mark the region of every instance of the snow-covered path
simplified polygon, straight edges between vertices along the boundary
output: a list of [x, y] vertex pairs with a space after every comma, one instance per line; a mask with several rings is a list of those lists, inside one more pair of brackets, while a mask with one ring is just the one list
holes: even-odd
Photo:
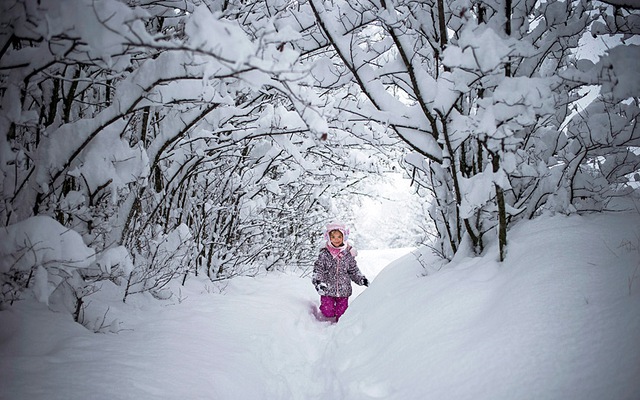
[[[148, 399], [152, 398], [173, 399], [305, 399], [322, 398], [336, 384], [332, 377], [333, 363], [323, 359], [337, 325], [319, 321], [313, 317], [313, 309], [317, 307], [318, 297], [308, 279], [284, 274], [271, 274], [254, 278], [235, 278], [225, 288], [203, 287], [202, 282], [194, 282], [182, 290], [180, 301], [168, 305], [139, 298], [134, 306], [114, 303], [108, 314], [108, 319], [117, 318], [121, 321], [119, 334], [93, 334], [49, 312], [45, 307], [30, 310], [29, 315], [39, 317], [21, 321], [17, 309], [3, 313], [5, 325], [0, 329], [0, 355], [2, 359], [0, 399]], [[358, 258], [361, 268], [372, 280], [382, 267], [410, 250], [399, 249], [382, 251], [362, 251]], [[36, 321], [48, 320], [48, 334], [44, 337]], [[352, 301], [365, 289], [354, 286]]]
[[417, 250], [387, 267], [373, 280], [379, 269], [401, 255], [389, 251], [361, 252], [357, 262], [373, 282], [367, 290], [357, 287], [349, 308], [338, 324], [316, 321], [312, 311], [319, 301], [309, 279], [280, 273], [234, 279], [219, 287], [204, 279], [191, 278], [172, 301], [160, 301], [136, 295], [124, 306], [107, 285], [94, 298], [95, 305], [110, 306], [106, 322], [118, 317], [121, 331], [116, 334], [95, 334], [72, 322], [68, 314], [54, 313], [35, 301], [22, 301], [0, 313], [0, 400], [166, 399], [251, 400], [420, 400], [535, 400], [540, 399], [639, 400], [640, 387], [640, 213], [541, 217], [513, 227], [507, 260], [498, 264], [495, 244], [480, 258], [461, 252], [445, 266], [429, 256], [428, 249]]

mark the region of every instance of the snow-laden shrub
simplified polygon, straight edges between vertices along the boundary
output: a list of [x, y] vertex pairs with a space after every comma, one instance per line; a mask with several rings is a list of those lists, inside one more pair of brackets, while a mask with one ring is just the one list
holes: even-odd
[[186, 225], [182, 224], [168, 233], [159, 230], [155, 236], [145, 243], [144, 247], [132, 251], [132, 262], [125, 261], [126, 265], [125, 273], [126, 285], [123, 301], [131, 294], [148, 292], [158, 298], [167, 298], [171, 296], [171, 292], [164, 289], [171, 280], [187, 271], [189, 265], [188, 260], [192, 259], [195, 247], [191, 233]]
[[[27, 289], [39, 301], [55, 308], [59, 306], [75, 311], [76, 305], [73, 296], [84, 297], [85, 287], [84, 281], [80, 277], [80, 272], [87, 270], [95, 259], [94, 250], [86, 246], [81, 236], [75, 231], [64, 226], [48, 216], [34, 216], [18, 223], [0, 228], [0, 281], [2, 288], [0, 295], [0, 306], [19, 300]], [[60, 288], [66, 286], [70, 289], [62, 296]], [[52, 295], [58, 291], [56, 297]]]

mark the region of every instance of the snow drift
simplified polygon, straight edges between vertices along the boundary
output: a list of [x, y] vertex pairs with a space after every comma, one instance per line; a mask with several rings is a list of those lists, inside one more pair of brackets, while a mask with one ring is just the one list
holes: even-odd
[[96, 335], [73, 323], [68, 315], [50, 312], [41, 302], [23, 301], [0, 313], [0, 393], [2, 399], [231, 399], [492, 399], [636, 399], [640, 389], [640, 235], [640, 217], [637, 213], [544, 217], [519, 224], [512, 230], [506, 262], [497, 263], [497, 248], [489, 248], [484, 258], [462, 255], [447, 264], [432, 258], [425, 249], [416, 250], [385, 267], [376, 277], [378, 270], [397, 254], [389, 250], [361, 251], [357, 262], [373, 282], [367, 290], [356, 288], [350, 307], [338, 324], [316, 321], [312, 315], [318, 299], [308, 278], [272, 273], [265, 276], [237, 278], [217, 286], [192, 278], [167, 302], [151, 301], [147, 295], [134, 295], [129, 303], [109, 302], [111, 286], [107, 284], [93, 297], [93, 314], [98, 317], [108, 310], [109, 318], [117, 318], [118, 334]]
[[599, 215], [595, 216], [542, 218], [521, 224], [512, 231], [508, 259], [501, 265], [496, 262], [495, 251], [482, 258], [460, 257], [436, 272], [433, 264], [421, 265], [407, 256], [386, 268], [372, 285], [352, 306], [351, 314], [337, 330], [335, 344], [328, 353], [337, 370], [334, 398], [364, 399], [375, 398], [411, 399], [635, 399], [640, 392], [640, 345], [640, 220], [637, 215]]

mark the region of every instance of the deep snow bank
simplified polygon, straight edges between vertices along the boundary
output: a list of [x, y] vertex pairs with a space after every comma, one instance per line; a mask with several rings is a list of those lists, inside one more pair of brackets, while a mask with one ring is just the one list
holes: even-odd
[[411, 254], [395, 262], [384, 270], [367, 290], [353, 304], [349, 316], [341, 320], [326, 358], [335, 363], [335, 389], [329, 398], [368, 399], [372, 398], [407, 399], [638, 399], [640, 394], [640, 219], [638, 215], [607, 215], [542, 218], [524, 223], [511, 231], [508, 257], [502, 265], [496, 262], [496, 250], [491, 248], [483, 258], [460, 258], [445, 266], [427, 261], [423, 266]]
[[[355, 288], [350, 307], [337, 325], [317, 321], [312, 314], [319, 300], [308, 278], [276, 273], [252, 278], [244, 277], [213, 285], [204, 278], [187, 280], [187, 287], [177, 287], [175, 298], [162, 302], [136, 294], [124, 305], [116, 294], [119, 289], [105, 282], [102, 290], [91, 297], [92, 317], [105, 319], [117, 333], [95, 334], [72, 322], [68, 314], [51, 312], [41, 303], [25, 300], [0, 313], [0, 398], [37, 400], [134, 399], [213, 399], [217, 400], [380, 399], [494, 400], [507, 399], [637, 399], [640, 392], [640, 216], [626, 214], [542, 218], [522, 224], [511, 231], [508, 258], [503, 264], [496, 263], [496, 249], [489, 249], [485, 257], [461, 257], [446, 265], [416, 251], [385, 268], [366, 290]], [[387, 251], [363, 252], [357, 257], [363, 271], [372, 279], [380, 265], [399, 253]]]

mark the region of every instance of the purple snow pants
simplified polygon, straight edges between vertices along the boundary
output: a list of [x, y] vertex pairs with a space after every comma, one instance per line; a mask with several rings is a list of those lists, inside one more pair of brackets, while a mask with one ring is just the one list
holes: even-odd
[[336, 321], [345, 312], [348, 306], [348, 297], [337, 297], [325, 296], [321, 296], [321, 301], [320, 310], [325, 317], [336, 317]]

